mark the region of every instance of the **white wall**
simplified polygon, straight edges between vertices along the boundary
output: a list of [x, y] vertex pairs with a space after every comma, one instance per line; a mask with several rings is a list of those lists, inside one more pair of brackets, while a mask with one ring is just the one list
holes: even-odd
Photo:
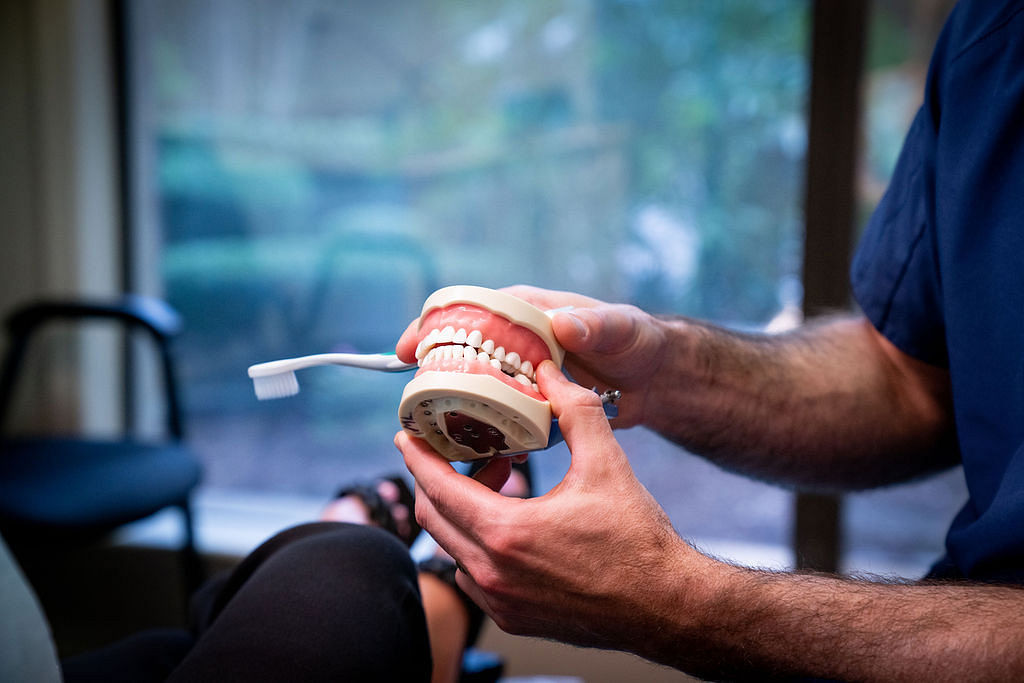
[[[0, 4], [0, 89], [4, 94], [4, 106], [0, 108], [0, 214], [3, 235], [0, 250], [0, 310], [5, 316], [15, 304], [32, 298], [72, 295], [104, 296], [119, 291], [119, 222], [117, 194], [115, 104], [109, 4], [106, 0], [6, 0]], [[100, 427], [116, 419], [120, 402], [116, 344], [90, 337], [83, 342], [66, 343], [59, 360], [52, 363], [43, 381], [48, 390], [45, 421], [60, 424], [80, 424]]]

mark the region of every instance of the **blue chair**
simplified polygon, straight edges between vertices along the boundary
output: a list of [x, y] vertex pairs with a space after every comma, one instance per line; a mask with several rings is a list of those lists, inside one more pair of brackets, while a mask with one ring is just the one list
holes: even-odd
[[111, 302], [55, 301], [32, 303], [16, 310], [5, 320], [10, 342], [0, 374], [0, 428], [6, 423], [29, 343], [43, 326], [56, 321], [82, 322], [95, 319], [111, 321], [130, 331], [140, 330], [154, 342], [160, 359], [167, 416], [165, 437], [157, 441], [134, 438], [128, 433], [119, 439], [95, 439], [73, 436], [6, 436], [0, 439], [0, 531], [18, 558], [87, 545], [126, 523], [142, 519], [171, 506], [181, 511], [185, 530], [181, 559], [186, 594], [199, 585], [204, 573], [195, 545], [190, 496], [202, 477], [199, 461], [183, 442], [183, 420], [170, 342], [183, 326], [176, 312], [160, 300], [130, 295]]

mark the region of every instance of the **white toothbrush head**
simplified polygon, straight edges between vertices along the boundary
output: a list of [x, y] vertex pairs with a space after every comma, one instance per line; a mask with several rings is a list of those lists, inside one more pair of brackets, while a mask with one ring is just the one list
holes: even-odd
[[283, 398], [297, 394], [300, 390], [295, 371], [287, 371], [279, 374], [252, 377], [256, 396], [260, 400], [265, 400]]
[[253, 379], [255, 392], [260, 400], [288, 397], [297, 394], [300, 389], [294, 371], [306, 368], [329, 365], [344, 366], [387, 372], [399, 372], [415, 369], [417, 365], [404, 363], [393, 354], [326, 353], [266, 362], [253, 365], [248, 368], [248, 376]]

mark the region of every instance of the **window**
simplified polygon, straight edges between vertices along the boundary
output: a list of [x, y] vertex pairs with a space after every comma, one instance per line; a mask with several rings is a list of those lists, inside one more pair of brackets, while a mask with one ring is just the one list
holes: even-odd
[[[344, 482], [403, 468], [393, 445], [397, 403], [407, 377], [331, 368], [300, 372], [301, 394], [290, 399], [259, 404], [244, 371], [250, 363], [313, 352], [389, 350], [430, 290], [449, 284], [503, 285], [524, 282], [757, 329], [799, 309], [807, 58], [808, 4], [801, 0], [696, 2], [611, 0], [483, 3], [374, 1], [278, 3], [271, 0], [142, 0], [126, 4], [136, 277], [143, 288], [164, 294], [188, 321], [181, 346], [190, 438], [206, 459], [208, 487], [287, 491], [325, 497]], [[783, 547], [788, 541], [790, 494], [721, 472], [641, 429], [619, 434], [639, 473], [687, 537], [741, 543]], [[562, 448], [532, 458], [541, 488], [557, 483], [569, 462]]]

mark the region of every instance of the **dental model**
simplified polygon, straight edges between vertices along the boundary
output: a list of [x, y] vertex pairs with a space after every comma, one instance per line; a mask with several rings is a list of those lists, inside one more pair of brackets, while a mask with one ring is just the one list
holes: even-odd
[[424, 303], [418, 325], [417, 374], [406, 386], [399, 407], [399, 419], [405, 431], [428, 442], [435, 450], [450, 460], [465, 461], [542, 449], [550, 445], [552, 418], [549, 402], [539, 393], [533, 373], [543, 360], [551, 360], [561, 367], [565, 353], [555, 339], [548, 314], [515, 296], [476, 286], [452, 286], [436, 291]]
[[[403, 430], [427, 442], [440, 454], [452, 461], [467, 461], [545, 449], [563, 440], [548, 403], [535, 384], [535, 370], [543, 360], [551, 360], [561, 368], [565, 353], [555, 339], [550, 320], [556, 311], [543, 311], [520, 299], [500, 291], [474, 286], [450, 286], [434, 292], [424, 303], [419, 321], [415, 364], [401, 362], [394, 354], [358, 354], [328, 353], [261, 363], [247, 369], [259, 400], [287, 397], [300, 391], [294, 371], [316, 366], [339, 365], [389, 372], [418, 370], [403, 392], [398, 413]], [[601, 395], [607, 417], [616, 417], [620, 391], [610, 390]]]

